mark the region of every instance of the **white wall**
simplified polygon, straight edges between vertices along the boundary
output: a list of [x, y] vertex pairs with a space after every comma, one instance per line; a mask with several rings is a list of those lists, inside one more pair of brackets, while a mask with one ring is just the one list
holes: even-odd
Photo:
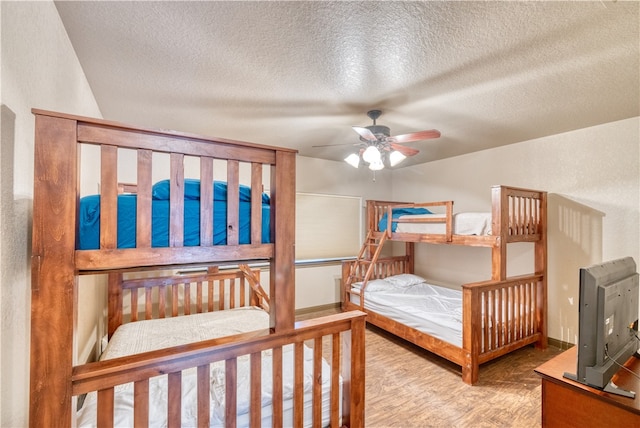
[[[338, 162], [298, 156], [296, 168], [296, 190], [300, 192], [352, 196], [362, 196], [363, 202], [367, 199], [388, 199], [391, 193], [391, 172], [387, 170], [377, 172], [374, 182], [372, 172], [362, 168], [356, 169], [343, 162]], [[341, 267], [340, 262], [321, 266], [300, 266], [296, 268], [296, 308], [301, 309], [332, 304], [340, 301], [340, 293]], [[364, 205], [362, 215], [364, 220]], [[334, 239], [341, 239], [338, 235]]]
[[[575, 344], [577, 338], [578, 268], [589, 264], [631, 255], [640, 264], [640, 153], [640, 117], [629, 119], [448, 159], [393, 171], [393, 199], [422, 201], [431, 200], [454, 200], [455, 211], [489, 210], [490, 204], [490, 185], [501, 184], [544, 190], [548, 191], [548, 247], [549, 337]], [[490, 278], [490, 250], [482, 249], [419, 245], [416, 251], [416, 270], [423, 275], [451, 284], [458, 284]], [[517, 274], [531, 267], [531, 247], [524, 244], [509, 254], [515, 254], [516, 262], [509, 265], [509, 274]]]
[[30, 110], [36, 108], [100, 117], [100, 112], [53, 3], [47, 2], [1, 2], [1, 70], [2, 136], [0, 158], [0, 187], [1, 191], [0, 212], [0, 310], [2, 315], [0, 329], [0, 376], [1, 382], [0, 403], [0, 427], [27, 426], [29, 381], [30, 292], [31, 215], [33, 191], [33, 156], [34, 118]]

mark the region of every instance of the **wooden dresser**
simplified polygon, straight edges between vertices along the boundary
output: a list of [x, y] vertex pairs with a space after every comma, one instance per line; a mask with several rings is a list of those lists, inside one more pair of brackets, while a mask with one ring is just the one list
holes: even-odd
[[[640, 379], [623, 369], [619, 370], [612, 380], [618, 387], [637, 392], [634, 399], [604, 392], [563, 377], [564, 372], [575, 373], [577, 361], [576, 356], [576, 348], [573, 347], [538, 367], [535, 371], [542, 379], [542, 427], [599, 427], [640, 427]], [[640, 376], [640, 359], [631, 357], [624, 366]]]

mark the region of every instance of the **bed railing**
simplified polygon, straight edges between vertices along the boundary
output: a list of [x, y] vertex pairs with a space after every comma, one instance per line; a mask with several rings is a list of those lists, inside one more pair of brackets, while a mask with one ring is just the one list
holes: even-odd
[[530, 242], [539, 241], [546, 227], [546, 192], [518, 188], [506, 186], [492, 186], [492, 229], [493, 233], [500, 236], [507, 242]]
[[[477, 363], [473, 368], [470, 363], [463, 367], [463, 378], [467, 376], [471, 379], [477, 380], [477, 366], [509, 351], [520, 348], [526, 344], [536, 343], [538, 347], [547, 347], [545, 309], [543, 304], [545, 292], [544, 276], [539, 274], [512, 277], [502, 281], [485, 281], [462, 285], [463, 295], [463, 318], [471, 321], [463, 324], [463, 346], [470, 361], [473, 354]], [[474, 329], [465, 328], [472, 325], [482, 327]]]
[[[381, 258], [377, 260], [373, 266], [372, 273], [368, 280], [369, 281], [409, 272], [413, 272], [413, 257], [411, 253], [410, 255]], [[360, 291], [351, 290], [346, 283], [345, 279], [351, 276], [358, 278], [364, 278], [369, 267], [369, 264], [364, 264], [358, 263], [354, 260], [342, 262], [342, 279], [341, 283], [342, 291], [342, 300], [343, 310], [346, 302], [351, 302], [350, 295], [353, 294], [362, 295], [366, 289], [366, 283], [361, 287]], [[361, 310], [364, 305], [364, 298], [359, 298]]]
[[[452, 240], [453, 224], [453, 201], [427, 202], [413, 203], [367, 200], [367, 210], [369, 230], [376, 232], [381, 232], [380, 223], [384, 216], [385, 220], [386, 218], [384, 231], [390, 234], [392, 230], [392, 223], [440, 223], [445, 224], [445, 234], [447, 243]], [[441, 207], [443, 211], [443, 217], [413, 218], [399, 218], [393, 219], [393, 209], [416, 208], [428, 208], [426, 207], [435, 208]]]
[[268, 298], [259, 283], [252, 282], [252, 278], [259, 278], [260, 270], [243, 266], [243, 270], [229, 270], [220, 272], [217, 267], [210, 267], [204, 272], [179, 275], [153, 276], [133, 278], [125, 278], [123, 273], [110, 273], [108, 287], [108, 337], [110, 338], [118, 327], [124, 322], [131, 322], [199, 313], [210, 312], [248, 306], [258, 306], [268, 311]]
[[[431, 242], [456, 243], [464, 245], [477, 245], [490, 246], [495, 245], [498, 238], [506, 243], [511, 242], [535, 242], [540, 240], [546, 225], [546, 192], [525, 189], [499, 185], [492, 187], [492, 227], [491, 236], [466, 236], [453, 240], [453, 201], [429, 202], [412, 203], [371, 200], [367, 201], [367, 229], [381, 234], [380, 221], [386, 218], [384, 231], [392, 231], [392, 223], [445, 223], [445, 234], [431, 234], [420, 237], [410, 235], [420, 235], [402, 233], [398, 240], [411, 240], [417, 242]], [[392, 219], [391, 210], [405, 208], [418, 208], [421, 207], [441, 207], [442, 217]]]
[[135, 426], [149, 426], [149, 378], [167, 374], [168, 394], [168, 426], [180, 426], [181, 373], [190, 368], [197, 368], [197, 426], [210, 426], [210, 365], [224, 360], [225, 384], [225, 426], [232, 427], [236, 425], [237, 386], [236, 382], [239, 359], [244, 356], [248, 357], [251, 370], [250, 390], [251, 426], [260, 426], [262, 404], [260, 366], [264, 351], [270, 351], [273, 362], [272, 398], [273, 426], [283, 426], [282, 351], [284, 346], [294, 346], [294, 426], [301, 426], [303, 418], [303, 374], [302, 363], [304, 342], [313, 343], [314, 377], [312, 418], [316, 427], [322, 424], [320, 360], [325, 356], [331, 367], [330, 426], [364, 427], [364, 380], [365, 352], [364, 348], [365, 314], [358, 311], [352, 311], [297, 323], [294, 330], [283, 333], [271, 333], [267, 330], [222, 338], [73, 367], [72, 395], [77, 396], [98, 390], [97, 426], [111, 427], [114, 423], [114, 390], [116, 386], [133, 382], [135, 391], [134, 408]]

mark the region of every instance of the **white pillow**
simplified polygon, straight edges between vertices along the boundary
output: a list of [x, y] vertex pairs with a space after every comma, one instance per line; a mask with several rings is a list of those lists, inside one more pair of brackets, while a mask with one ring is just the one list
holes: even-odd
[[422, 283], [426, 281], [425, 279], [417, 275], [411, 274], [400, 274], [385, 278], [385, 280], [393, 285], [401, 287], [406, 287]]
[[[365, 289], [366, 292], [375, 291], [386, 290], [393, 287], [391, 284], [384, 279], [375, 279], [373, 280], [369, 280]], [[362, 281], [357, 283], [353, 284], [353, 288], [357, 289], [361, 289], [362, 285]]]

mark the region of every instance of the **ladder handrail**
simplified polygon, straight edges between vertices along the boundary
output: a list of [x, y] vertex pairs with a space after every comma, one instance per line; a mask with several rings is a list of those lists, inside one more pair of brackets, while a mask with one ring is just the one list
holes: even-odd
[[[369, 280], [374, 270], [374, 266], [380, 255], [383, 247], [389, 235], [388, 233], [382, 234], [378, 241], [375, 237], [373, 232], [369, 231], [356, 259], [351, 266], [349, 275], [345, 285], [345, 298], [349, 298], [352, 293], [360, 295], [359, 302], [360, 310], [364, 310], [364, 291]], [[369, 264], [369, 265], [362, 280], [362, 285], [358, 293], [351, 292], [351, 286], [358, 273], [361, 263], [366, 260]], [[377, 247], [370, 259], [365, 259], [364, 256], [367, 251], [373, 245]]]

